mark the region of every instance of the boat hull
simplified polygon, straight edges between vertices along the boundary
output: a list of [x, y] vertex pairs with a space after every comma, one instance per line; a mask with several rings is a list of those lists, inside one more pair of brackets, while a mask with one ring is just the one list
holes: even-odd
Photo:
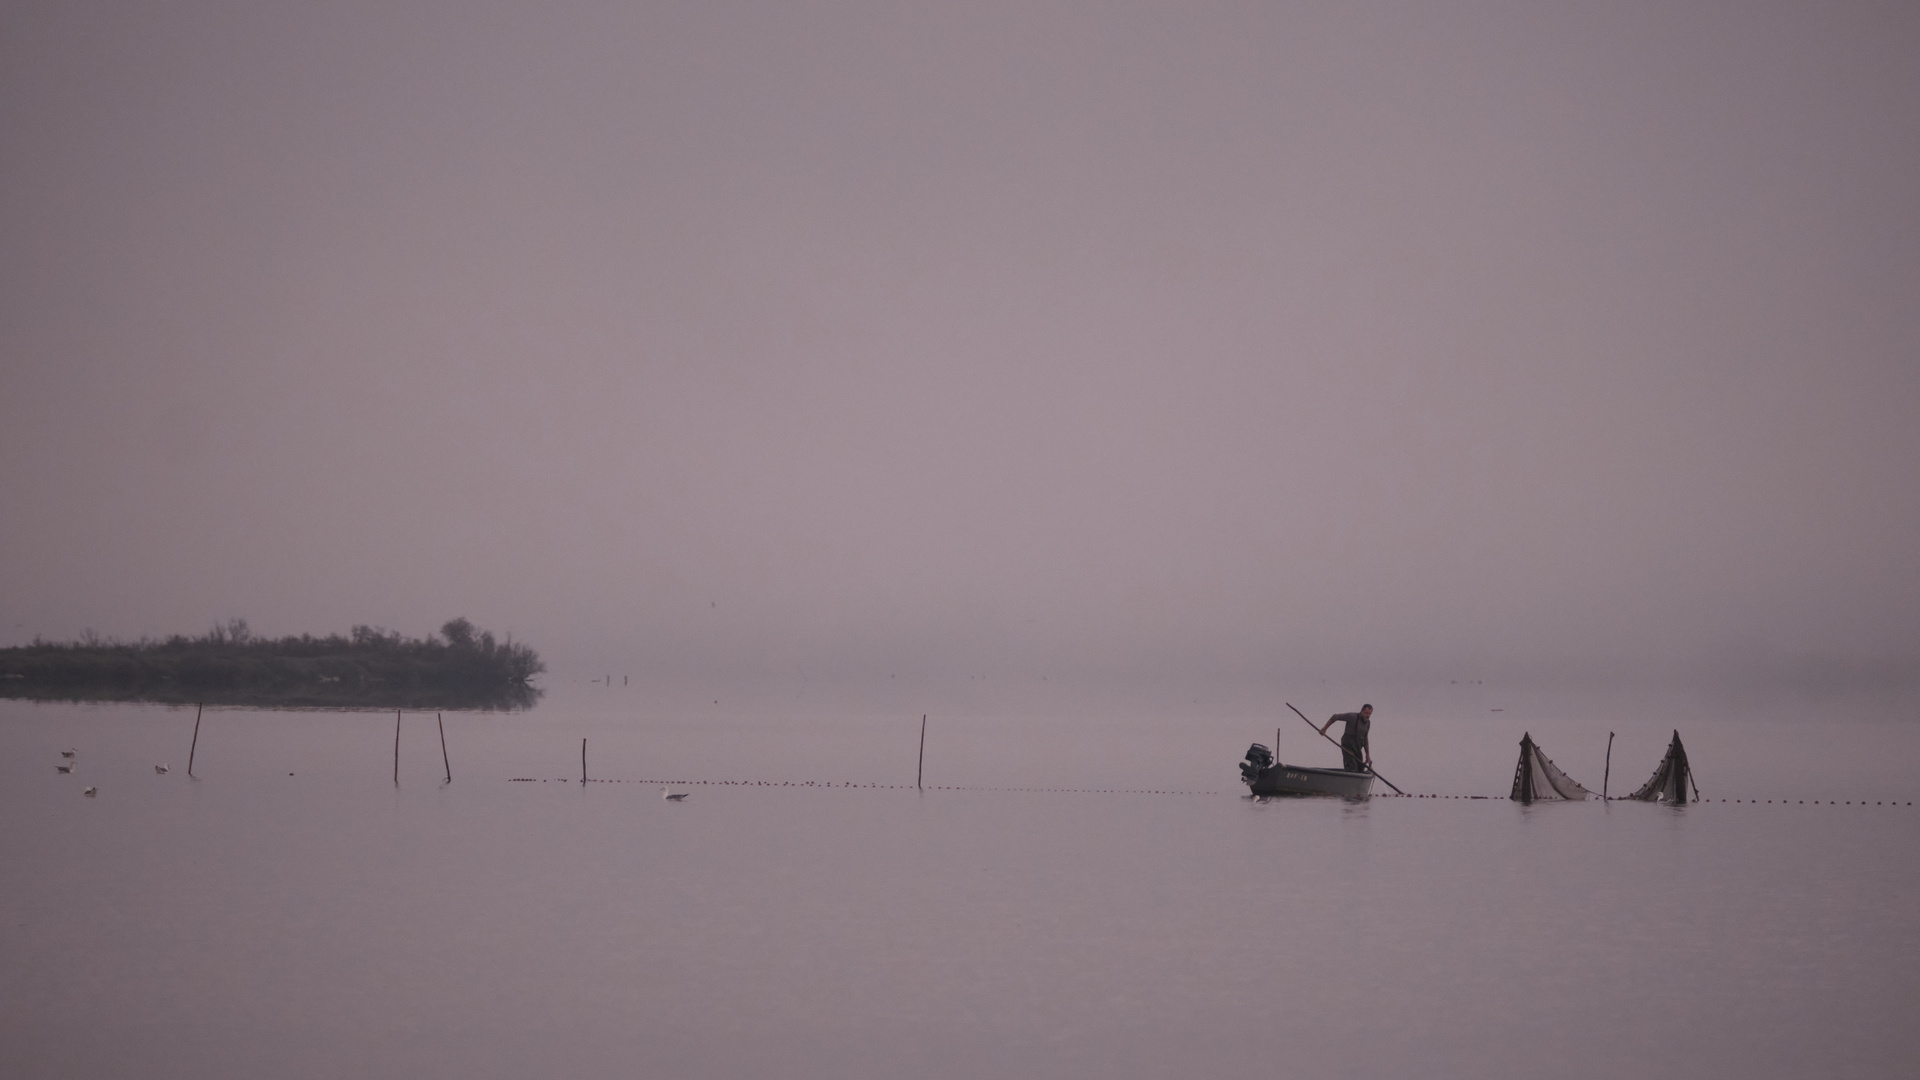
[[1258, 777], [1248, 782], [1253, 796], [1303, 795], [1330, 795], [1354, 798], [1368, 798], [1374, 777], [1372, 773], [1276, 764], [1261, 771]]

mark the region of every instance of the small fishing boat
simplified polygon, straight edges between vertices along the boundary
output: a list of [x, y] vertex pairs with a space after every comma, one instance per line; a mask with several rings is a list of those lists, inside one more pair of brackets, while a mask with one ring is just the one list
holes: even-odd
[[1240, 767], [1243, 779], [1254, 796], [1305, 795], [1331, 795], [1352, 798], [1368, 798], [1375, 775], [1371, 773], [1285, 764], [1275, 761], [1267, 747], [1257, 743], [1252, 745]]

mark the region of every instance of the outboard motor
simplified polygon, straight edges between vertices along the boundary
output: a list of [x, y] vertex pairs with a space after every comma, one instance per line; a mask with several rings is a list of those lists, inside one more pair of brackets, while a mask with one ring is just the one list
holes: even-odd
[[1273, 765], [1273, 757], [1271, 751], [1263, 744], [1253, 743], [1246, 754], [1246, 759], [1239, 765], [1244, 781], [1250, 784], [1256, 780], [1261, 773]]

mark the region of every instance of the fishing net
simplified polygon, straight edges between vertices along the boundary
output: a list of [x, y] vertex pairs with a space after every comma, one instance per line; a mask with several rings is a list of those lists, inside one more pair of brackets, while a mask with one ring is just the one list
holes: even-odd
[[1539, 750], [1528, 734], [1523, 734], [1520, 756], [1517, 765], [1510, 799], [1527, 803], [1537, 800], [1562, 800], [1577, 801], [1587, 799], [1591, 793], [1559, 768]]
[[1633, 800], [1682, 804], [1688, 801], [1688, 788], [1692, 781], [1687, 755], [1676, 729], [1665, 757], [1647, 783], [1626, 798]]

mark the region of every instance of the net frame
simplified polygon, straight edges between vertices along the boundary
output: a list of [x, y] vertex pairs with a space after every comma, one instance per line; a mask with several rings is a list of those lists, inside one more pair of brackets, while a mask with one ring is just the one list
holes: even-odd
[[1536, 801], [1583, 801], [1591, 797], [1592, 793], [1552, 762], [1531, 739], [1530, 733], [1523, 733], [1510, 799], [1524, 803]]
[[1684, 746], [1675, 729], [1666, 754], [1648, 781], [1624, 799], [1651, 802], [1664, 802], [1683, 806], [1688, 800], [1688, 788], [1692, 781], [1691, 769]]

